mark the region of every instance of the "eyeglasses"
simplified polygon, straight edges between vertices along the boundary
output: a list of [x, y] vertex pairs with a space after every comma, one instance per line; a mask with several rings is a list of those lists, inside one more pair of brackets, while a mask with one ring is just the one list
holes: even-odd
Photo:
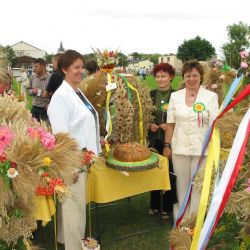
[[184, 75], [184, 78], [187, 79], [195, 78], [196, 79], [202, 77], [198, 74], [188, 74]]

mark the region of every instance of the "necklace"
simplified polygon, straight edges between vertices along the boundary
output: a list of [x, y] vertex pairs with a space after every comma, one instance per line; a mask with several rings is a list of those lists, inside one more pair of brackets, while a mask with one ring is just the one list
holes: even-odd
[[161, 101], [161, 104], [164, 104], [165, 102], [166, 97], [168, 96], [168, 91], [165, 96], [162, 96], [159, 90], [158, 92], [161, 99], [160, 103]]
[[192, 103], [194, 103], [196, 99], [195, 95], [191, 94], [190, 98], [189, 96], [189, 101]]

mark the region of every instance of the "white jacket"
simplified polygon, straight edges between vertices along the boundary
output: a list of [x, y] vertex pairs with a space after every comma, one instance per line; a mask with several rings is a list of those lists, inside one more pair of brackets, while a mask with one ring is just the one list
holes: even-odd
[[199, 116], [199, 118], [203, 120], [203, 126], [198, 126], [198, 114], [193, 110], [193, 107], [188, 107], [185, 102], [186, 88], [180, 90], [172, 93], [170, 99], [167, 115], [167, 123], [175, 123], [174, 133], [171, 141], [173, 154], [188, 155], [199, 156], [201, 153], [203, 140], [208, 129], [211, 124], [216, 117], [218, 113], [218, 98], [216, 93], [207, 90], [201, 86], [197, 95], [195, 103], [202, 103], [205, 105], [205, 109]]
[[100, 139], [99, 124], [98, 115], [96, 111], [97, 121], [97, 128], [96, 126], [94, 117], [90, 110], [86, 106], [79, 97], [71, 86], [64, 80], [60, 87], [57, 90], [52, 97], [51, 101], [48, 108], [48, 114], [52, 129], [52, 132], [55, 134], [60, 132], [64, 132], [69, 133], [72, 138], [76, 139], [80, 149], [85, 148], [92, 151], [97, 155], [101, 152]]

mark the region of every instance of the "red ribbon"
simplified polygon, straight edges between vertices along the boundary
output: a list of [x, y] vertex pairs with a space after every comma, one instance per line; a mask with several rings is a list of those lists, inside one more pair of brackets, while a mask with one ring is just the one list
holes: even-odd
[[224, 210], [225, 207], [230, 195], [231, 191], [234, 186], [235, 183], [241, 166], [244, 158], [244, 154], [245, 152], [246, 146], [250, 132], [250, 119], [248, 122], [248, 126], [246, 131], [246, 135], [245, 137], [240, 151], [233, 171], [229, 182], [224, 195], [216, 217], [214, 225], [210, 235], [209, 237], [210, 239], [212, 235]]

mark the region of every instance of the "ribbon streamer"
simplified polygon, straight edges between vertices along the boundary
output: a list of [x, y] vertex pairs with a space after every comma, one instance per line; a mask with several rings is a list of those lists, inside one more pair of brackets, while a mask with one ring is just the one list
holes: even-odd
[[209, 146], [208, 155], [205, 168], [204, 180], [203, 183], [206, 183], [204, 184], [202, 189], [199, 207], [197, 219], [195, 227], [195, 231], [193, 239], [191, 246], [191, 250], [196, 250], [198, 245], [199, 238], [203, 223], [208, 203], [211, 181], [213, 166], [215, 166], [216, 173], [217, 171], [219, 161], [220, 147], [220, 141], [219, 130], [215, 127]]
[[239, 127], [231, 150], [224, 170], [218, 186], [215, 190], [208, 213], [201, 232], [199, 244], [198, 249], [205, 249], [212, 234], [221, 216], [232, 189], [234, 185], [243, 160], [244, 158], [244, 154], [246, 146], [250, 132], [250, 108], [249, 108], [242, 121]]
[[[107, 135], [105, 137], [105, 141], [107, 141], [108, 137], [111, 135], [112, 131], [112, 123], [111, 116], [109, 108], [109, 103], [111, 96], [111, 91], [112, 90], [108, 91], [106, 99], [106, 124], [105, 129], [106, 127]], [[107, 154], [110, 150], [110, 147], [108, 143], [105, 143], [105, 147]], [[111, 74], [109, 73], [107, 73], [108, 84], [111, 84]]]

